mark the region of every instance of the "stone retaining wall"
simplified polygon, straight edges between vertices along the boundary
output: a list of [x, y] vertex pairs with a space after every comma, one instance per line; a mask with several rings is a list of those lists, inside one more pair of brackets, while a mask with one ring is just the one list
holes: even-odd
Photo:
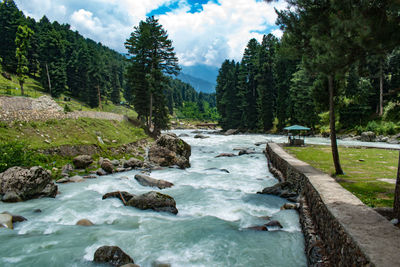
[[0, 121], [10, 122], [15, 121], [45, 121], [53, 119], [64, 119], [71, 118], [76, 119], [82, 117], [111, 120], [123, 121], [125, 119], [123, 115], [105, 112], [85, 111], [77, 111], [66, 113], [63, 110], [54, 100], [47, 96], [43, 96], [36, 99], [24, 97], [0, 97]]
[[291, 156], [275, 143], [267, 143], [266, 154], [272, 166], [281, 172], [284, 180], [294, 183], [299, 193], [305, 197], [317, 231], [325, 244], [333, 266], [400, 266], [400, 230], [372, 209], [363, 204], [359, 199], [343, 188], [330, 176]]

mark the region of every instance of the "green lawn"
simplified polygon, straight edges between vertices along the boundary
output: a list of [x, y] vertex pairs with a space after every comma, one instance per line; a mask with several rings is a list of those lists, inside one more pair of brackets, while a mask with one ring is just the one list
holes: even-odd
[[[396, 178], [399, 153], [397, 150], [390, 150], [370, 148], [353, 148], [339, 147], [339, 152], [342, 169], [346, 174], [337, 176], [336, 179], [341, 185], [355, 195], [366, 204], [372, 207], [391, 207], [393, 203], [395, 184], [382, 181], [379, 179], [389, 179], [394, 182]], [[334, 174], [334, 168], [330, 146], [307, 145], [306, 147], [285, 147], [285, 150], [299, 159], [308, 163], [314, 167], [323, 171], [329, 174]]]

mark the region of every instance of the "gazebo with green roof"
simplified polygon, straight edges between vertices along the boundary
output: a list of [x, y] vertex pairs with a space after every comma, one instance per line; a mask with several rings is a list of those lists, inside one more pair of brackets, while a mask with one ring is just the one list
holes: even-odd
[[[302, 131], [309, 131], [310, 129], [310, 128], [299, 125], [294, 125], [286, 127], [283, 129], [288, 131], [288, 141], [289, 145], [299, 146], [304, 145], [305, 142], [305, 138], [304, 134], [303, 136], [301, 134]], [[296, 135], [292, 135], [291, 132], [292, 130], [295, 134], [297, 131], [298, 135], [298, 138], [296, 138]]]

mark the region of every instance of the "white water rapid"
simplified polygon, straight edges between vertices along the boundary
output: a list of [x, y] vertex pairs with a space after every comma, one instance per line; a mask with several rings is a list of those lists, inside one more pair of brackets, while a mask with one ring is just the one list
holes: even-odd
[[[103, 266], [92, 263], [94, 253], [97, 248], [104, 245], [117, 245], [133, 258], [136, 264], [143, 266], [151, 266], [155, 262], [169, 263], [173, 266], [243, 266], [247, 267], [266, 266], [307, 266], [304, 250], [304, 241], [300, 226], [297, 212], [293, 210], [279, 210], [286, 200], [273, 196], [255, 194], [265, 188], [278, 182], [269, 172], [266, 159], [262, 152], [266, 145], [255, 146], [255, 142], [266, 141], [266, 135], [244, 135], [226, 136], [210, 134], [208, 139], [194, 139], [194, 135], [188, 131], [176, 131], [177, 135], [186, 132], [190, 136], [182, 138], [192, 146], [191, 167], [185, 170], [169, 168], [151, 173], [152, 177], [169, 181], [175, 184], [172, 188], [160, 190], [139, 185], [133, 177], [139, 171], [133, 171], [100, 177], [80, 183], [59, 185], [60, 194], [54, 199], [49, 198], [37, 199], [19, 203], [0, 203], [0, 212], [5, 211], [27, 217], [27, 221], [16, 224], [14, 230], [0, 228], [0, 266], [8, 267], [23, 266], [35, 267], [58, 266]], [[101, 200], [103, 194], [117, 190], [140, 194], [153, 190], [173, 196], [176, 201], [179, 212], [176, 216], [168, 213], [138, 210], [132, 207], [127, 207], [118, 199]], [[262, 232], [245, 229], [249, 227], [266, 223], [262, 216], [269, 216], [283, 225], [283, 230]], [[227, 157], [215, 158], [220, 153], [238, 153], [232, 150], [238, 147], [254, 148], [259, 153], [228, 158]], [[91, 220], [95, 225], [90, 227], [76, 226], [75, 222], [84, 218]], [[35, 213], [34, 209], [42, 209], [41, 213]], [[228, 173], [219, 169], [227, 169]]]

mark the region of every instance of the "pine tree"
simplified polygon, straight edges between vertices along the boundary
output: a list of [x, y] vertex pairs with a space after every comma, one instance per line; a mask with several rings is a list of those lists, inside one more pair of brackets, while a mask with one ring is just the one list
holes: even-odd
[[[131, 33], [131, 37], [124, 43], [131, 57], [130, 60], [131, 66], [128, 70], [127, 78], [133, 91], [133, 96], [135, 107], [139, 117], [145, 120], [149, 129], [154, 128], [154, 133], [157, 134], [168, 125], [168, 118], [165, 106], [166, 102], [162, 87], [166, 85], [161, 80], [164, 73], [176, 75], [179, 71], [178, 60], [175, 55], [171, 40], [169, 40], [166, 32], [154, 17], [149, 17], [145, 21], [141, 21], [139, 26], [135, 27], [135, 31]], [[145, 104], [149, 107], [137, 106]]]
[[17, 65], [17, 70], [18, 80], [20, 85], [21, 91], [21, 95], [24, 95], [24, 91], [23, 86], [29, 72], [28, 65], [28, 58], [27, 53], [28, 55], [29, 41], [30, 38], [33, 34], [33, 32], [29, 27], [25, 26], [19, 26], [17, 32], [15, 41], [16, 49], [16, 56], [18, 64]]
[[255, 77], [257, 73], [257, 56], [259, 49], [259, 44], [256, 39], [251, 39], [248, 43], [243, 56], [240, 66], [238, 77], [238, 95], [241, 99], [240, 107], [242, 111], [241, 123], [240, 127], [244, 129], [253, 130], [257, 129], [257, 121], [258, 117], [257, 102], [258, 97], [257, 84]]
[[298, 71], [294, 73], [291, 81], [290, 92], [290, 102], [293, 108], [293, 112], [292, 123], [304, 125], [313, 128], [318, 121], [318, 115], [314, 101], [313, 92], [313, 82], [310, 77], [311, 76], [307, 71], [301, 63], [298, 70]]
[[52, 96], [59, 97], [64, 91], [66, 87], [67, 76], [66, 75], [65, 50], [64, 42], [62, 38], [61, 34], [54, 29], [53, 30], [42, 32], [41, 35], [40, 58], [41, 64], [41, 79], [43, 87], [48, 89]]
[[275, 88], [275, 83], [273, 71], [274, 67], [274, 60], [276, 48], [278, 41], [271, 33], [266, 36], [264, 35], [260, 50], [258, 54], [258, 59], [257, 64], [258, 74], [256, 75], [257, 87], [259, 97], [257, 102], [258, 106], [259, 121], [260, 127], [258, 127], [266, 131], [271, 129], [273, 125], [274, 115]]
[[17, 31], [19, 26], [26, 24], [25, 18], [22, 12], [18, 10], [17, 6], [13, 0], [5, 0], [0, 3], [0, 56], [3, 60], [3, 65], [7, 70], [12, 72], [16, 72], [18, 62], [15, 55], [16, 51], [16, 46], [15, 42]]

